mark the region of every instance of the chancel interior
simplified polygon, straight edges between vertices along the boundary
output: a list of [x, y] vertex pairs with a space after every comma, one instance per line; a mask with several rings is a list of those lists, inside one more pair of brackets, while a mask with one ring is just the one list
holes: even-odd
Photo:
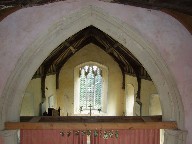
[[21, 116], [41, 116], [45, 115], [54, 116], [60, 115], [61, 116], [139, 116], [160, 115], [162, 114], [160, 102], [157, 90], [152, 80], [147, 72], [140, 62], [125, 47], [111, 37], [94, 26], [89, 26], [70, 37], [56, 48], [44, 61], [35, 73], [28, 86], [24, 95], [21, 110]]

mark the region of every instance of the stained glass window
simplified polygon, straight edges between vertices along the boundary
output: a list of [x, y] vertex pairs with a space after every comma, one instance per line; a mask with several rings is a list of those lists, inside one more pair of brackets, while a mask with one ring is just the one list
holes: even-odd
[[84, 109], [89, 109], [90, 104], [92, 107], [92, 109], [101, 109], [102, 93], [102, 69], [97, 66], [93, 65], [87, 65], [80, 68], [80, 107], [82, 107]]

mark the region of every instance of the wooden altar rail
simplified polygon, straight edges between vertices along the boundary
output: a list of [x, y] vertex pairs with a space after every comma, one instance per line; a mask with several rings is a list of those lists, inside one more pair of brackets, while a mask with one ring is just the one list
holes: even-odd
[[82, 129], [80, 130], [95, 129], [177, 129], [177, 125], [176, 122], [162, 122], [160, 117], [159, 116], [155, 117], [93, 117], [78, 117], [74, 116], [76, 117], [34, 117], [28, 122], [6, 122], [5, 124], [5, 128], [6, 130], [25, 129], [37, 130], [38, 129], [62, 129], [75, 130]]
[[145, 122], [129, 123], [131, 122], [125, 123], [85, 123], [65, 123], [59, 122], [61, 123], [53, 122], [41, 122], [37, 123], [29, 122], [6, 122], [5, 125], [5, 129], [7, 130], [26, 129], [30, 130], [45, 129], [64, 129], [75, 130], [82, 129], [80, 130], [98, 129], [177, 129], [177, 125], [176, 122]]

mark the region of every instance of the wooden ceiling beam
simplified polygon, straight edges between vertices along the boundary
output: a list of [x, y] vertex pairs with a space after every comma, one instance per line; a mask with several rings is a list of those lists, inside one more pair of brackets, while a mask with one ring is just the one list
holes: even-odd
[[[97, 35], [94, 36], [95, 40], [102, 45], [103, 48], [102, 49], [111, 55], [114, 55], [110, 52], [114, 51], [126, 61], [126, 63], [128, 63], [136, 70], [135, 68], [137, 67], [136, 60], [135, 62], [136, 57], [133, 61], [133, 58], [128, 55], [126, 51], [122, 50], [119, 46], [120, 46], [120, 43], [114, 40], [112, 42], [111, 38], [108, 37], [111, 37], [101, 31], [99, 29], [97, 32]], [[105, 38], [105, 40], [102, 39], [102, 36], [106, 37]], [[108, 46], [106, 49], [106, 45], [110, 45], [112, 46]], [[118, 59], [120, 59], [119, 57]]]
[[[58, 70], [60, 70], [67, 61], [68, 59], [74, 55], [75, 54], [71, 52], [71, 53], [66, 56], [65, 59], [60, 62], [59, 65], [57, 65]], [[79, 44], [77, 48], [75, 48], [77, 53], [77, 51], [78, 51], [86, 45], [90, 43], [90, 36], [88, 39], [84, 39], [80, 44], [80, 46]]]
[[73, 53], [74, 53], [78, 50], [71, 46], [69, 48], [72, 52]]
[[126, 5], [130, 5], [134, 6], [139, 7], [150, 9], [159, 10], [166, 9], [173, 10], [190, 15], [192, 15], [192, 1], [188, 0], [189, 1], [177, 0], [146, 0], [148, 1], [144, 0], [113, 0], [112, 3], [117, 3]]
[[[138, 7], [142, 7], [145, 8], [158, 10], [165, 9], [175, 10], [179, 12], [186, 13], [184, 14], [192, 15], [192, 1], [188, 0], [152, 0], [111, 0], [111, 3], [118, 3], [126, 5], [130, 5]], [[32, 0], [34, 1], [28, 0], [12, 0], [6, 1], [8, 0], [2, 0], [1, 2], [0, 0], [0, 5], [7, 6], [26, 6], [41, 5], [58, 1], [58, 0]], [[66, 1], [64, 0], [59, 0], [61, 1]]]
[[[115, 56], [111, 53], [107, 53], [119, 64], [120, 68], [122, 68], [123, 71], [124, 69], [123, 70], [124, 65], [122, 61], [121, 61]], [[104, 45], [100, 42], [94, 38], [94, 40], [93, 38], [91, 42], [99, 47], [105, 51], [106, 50]]]
[[[127, 49], [123, 47], [120, 43], [113, 39], [109, 36], [103, 32], [99, 30], [96, 32], [99, 33], [99, 38], [97, 34], [96, 36], [97, 38], [97, 42], [98, 40], [101, 44], [102, 42], [104, 46], [107, 45], [108, 45], [112, 48], [109, 49], [109, 52], [115, 51], [118, 55], [122, 57], [126, 63], [129, 63], [133, 68], [137, 67], [137, 65], [141, 66], [140, 62], [135, 58], [132, 57], [134, 57]], [[105, 40], [102, 39], [100, 35], [101, 35], [106, 38], [105, 39]], [[106, 51], [105, 48], [104, 50]]]
[[62, 53], [69, 47], [66, 45], [66, 41], [62, 43], [56, 48], [56, 49], [51, 52], [47, 59], [44, 59], [46, 60], [42, 63], [45, 65], [50, 66], [61, 54]]
[[49, 70], [49, 69], [51, 65], [55, 65], [56, 69], [56, 73], [57, 73], [70, 57], [86, 45], [90, 43], [93, 43], [100, 47], [110, 55], [114, 58], [121, 68], [123, 70], [122, 73], [125, 74], [126, 72], [124, 68], [125, 67], [129, 65], [132, 67], [135, 72], [137, 77], [140, 73], [140, 67], [142, 67], [141, 63], [122, 45], [108, 35], [93, 26], [90, 26], [80, 31], [74, 35], [70, 37], [64, 42], [57, 47], [43, 63], [42, 67]]

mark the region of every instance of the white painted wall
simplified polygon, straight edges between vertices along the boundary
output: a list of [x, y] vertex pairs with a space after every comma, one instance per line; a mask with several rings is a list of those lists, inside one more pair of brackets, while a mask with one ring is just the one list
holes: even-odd
[[20, 115], [23, 116], [39, 116], [40, 109], [39, 109], [41, 101], [41, 80], [38, 78], [34, 79], [32, 79], [28, 85], [23, 98], [21, 110]]
[[141, 82], [141, 94], [142, 110], [142, 114], [143, 116], [148, 115], [149, 115], [150, 97], [151, 95], [157, 93], [157, 91], [155, 87], [155, 86], [152, 81], [150, 81], [142, 79]]
[[[21, 111], [20, 115], [23, 116], [39, 116], [40, 114], [40, 103], [42, 102], [41, 83], [41, 79], [39, 78], [35, 78], [37, 79], [32, 79], [29, 84], [25, 92], [25, 94], [23, 98], [22, 104]], [[48, 111], [48, 97], [53, 96], [54, 102], [54, 108], [58, 109], [57, 108], [57, 104], [56, 91], [56, 79], [55, 81], [56, 76], [54, 75], [50, 75], [46, 77], [45, 84], [45, 94], [46, 98], [45, 101], [42, 106], [42, 113], [45, 111], [49, 112]]]
[[160, 99], [158, 94], [153, 94], [150, 96], [149, 105], [149, 115], [162, 115], [162, 111], [161, 106]]
[[[148, 80], [142, 79], [141, 82], [141, 86], [140, 97], [142, 98], [140, 98], [142, 105], [142, 115], [145, 116], [149, 115], [150, 100], [150, 96], [155, 93], [157, 93], [157, 90], [153, 82]], [[126, 82], [125, 80], [126, 85], [132, 85], [129, 87], [128, 86], [126, 90], [125, 88], [125, 96], [127, 95], [128, 91], [129, 88], [131, 87], [135, 88], [134, 89], [134, 103], [136, 100], [137, 93], [138, 89], [138, 86], [136, 77], [128, 75], [127, 74], [125, 78]], [[135, 102], [134, 104], [133, 115], [136, 115], [136, 111], [137, 107]], [[132, 102], [129, 102], [127, 103], [132, 105]], [[132, 111], [128, 112], [131, 113], [131, 112]], [[138, 111], [137, 113], [139, 113]]]
[[34, 110], [34, 95], [32, 93], [26, 92], [25, 93], [25, 94], [23, 98], [21, 109], [20, 116], [34, 116], [35, 115]]
[[57, 101], [56, 86], [56, 75], [50, 75], [46, 77], [45, 82], [45, 89], [46, 103], [46, 110], [48, 113], [48, 106], [49, 108], [48, 99], [49, 97], [53, 96], [54, 106], [53, 108], [58, 109], [57, 105]]
[[125, 112], [124, 110], [126, 116], [133, 116], [135, 115], [134, 110], [135, 96], [135, 89], [133, 85], [131, 84], [125, 84], [125, 97], [124, 101], [125, 105], [124, 103], [125, 110]]

